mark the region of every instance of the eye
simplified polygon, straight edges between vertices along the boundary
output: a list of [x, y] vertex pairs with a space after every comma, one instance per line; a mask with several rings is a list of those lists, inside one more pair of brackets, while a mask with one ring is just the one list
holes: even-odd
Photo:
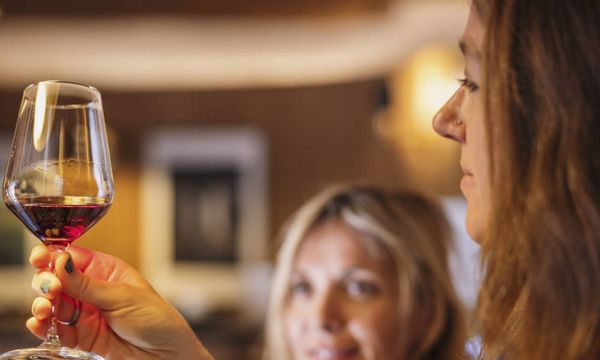
[[477, 84], [466, 78], [461, 78], [463, 79], [458, 79], [459, 82], [461, 87], [465, 87], [471, 92], [475, 92], [479, 90], [479, 86]]
[[300, 280], [299, 281], [295, 281], [291, 283], [290, 290], [291, 295], [294, 296], [308, 296], [312, 290], [310, 285], [308, 281]]
[[348, 294], [352, 297], [359, 298], [372, 297], [376, 295], [380, 292], [379, 286], [373, 282], [365, 280], [352, 280], [347, 282], [346, 286], [346, 290]]

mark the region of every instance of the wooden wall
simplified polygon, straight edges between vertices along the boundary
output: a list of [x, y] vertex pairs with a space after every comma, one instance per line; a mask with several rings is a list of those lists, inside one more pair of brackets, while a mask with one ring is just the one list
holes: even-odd
[[[139, 205], [140, 143], [145, 133], [154, 129], [168, 127], [222, 127], [253, 126], [263, 131], [270, 143], [269, 198], [271, 234], [275, 234], [287, 217], [310, 196], [329, 183], [366, 180], [386, 186], [412, 187], [418, 185], [418, 181], [406, 166], [404, 156], [390, 145], [376, 136], [372, 128], [372, 117], [379, 105], [379, 95], [385, 83], [381, 78], [353, 83], [301, 88], [221, 91], [141, 92], [117, 92], [101, 88], [107, 123], [112, 132], [114, 172], [117, 191], [116, 201], [106, 217], [81, 240], [80, 244], [120, 256], [134, 265], [139, 265], [138, 250], [143, 239], [139, 238]], [[21, 96], [19, 90], [0, 90], [0, 130], [12, 133]]]

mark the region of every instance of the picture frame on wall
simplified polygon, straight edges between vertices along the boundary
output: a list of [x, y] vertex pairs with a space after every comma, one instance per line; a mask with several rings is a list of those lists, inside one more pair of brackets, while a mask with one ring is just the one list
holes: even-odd
[[147, 134], [143, 143], [143, 160], [140, 193], [141, 225], [141, 263], [143, 272], [157, 290], [177, 307], [191, 321], [200, 321], [210, 314], [221, 311], [243, 311], [246, 302], [259, 295], [247, 293], [248, 281], [256, 282], [253, 274], [262, 278], [259, 282], [269, 283], [264, 270], [268, 232], [267, 182], [268, 174], [268, 144], [263, 134], [256, 129], [244, 127], [221, 129], [208, 128], [164, 129]]
[[237, 249], [239, 230], [240, 202], [238, 189], [239, 173], [234, 165], [195, 169], [172, 169], [175, 194], [175, 261], [191, 261], [234, 264], [239, 258]]

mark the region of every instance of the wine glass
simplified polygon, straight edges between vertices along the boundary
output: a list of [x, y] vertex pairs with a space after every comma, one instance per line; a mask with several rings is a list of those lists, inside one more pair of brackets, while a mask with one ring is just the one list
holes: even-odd
[[[3, 184], [3, 195], [5, 203], [30, 231], [48, 247], [54, 258], [92, 226], [107, 212], [114, 195], [114, 187], [101, 99], [99, 90], [87, 85], [62, 81], [43, 81], [31, 85], [24, 90], [6, 173]], [[1, 355], [0, 359], [88, 359], [103, 360], [101, 356], [91, 353], [62, 346], [57, 331], [57, 320], [52, 316], [46, 339], [38, 348], [13, 350]], [[54, 301], [53, 313], [56, 313], [57, 301]]]

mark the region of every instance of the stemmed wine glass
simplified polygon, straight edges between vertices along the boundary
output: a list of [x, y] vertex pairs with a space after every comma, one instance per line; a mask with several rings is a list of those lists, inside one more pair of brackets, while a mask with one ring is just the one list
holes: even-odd
[[[3, 184], [3, 197], [7, 206], [37, 238], [41, 240], [54, 255], [63, 251], [101, 218], [107, 211], [115, 194], [100, 92], [88, 85], [62, 81], [43, 81], [31, 85], [24, 90], [6, 173]], [[57, 331], [57, 320], [52, 316], [46, 339], [38, 348], [12, 350], [0, 355], [0, 359], [86, 359], [103, 360], [101, 356], [91, 353], [62, 346]], [[57, 300], [52, 311], [56, 313]]]

